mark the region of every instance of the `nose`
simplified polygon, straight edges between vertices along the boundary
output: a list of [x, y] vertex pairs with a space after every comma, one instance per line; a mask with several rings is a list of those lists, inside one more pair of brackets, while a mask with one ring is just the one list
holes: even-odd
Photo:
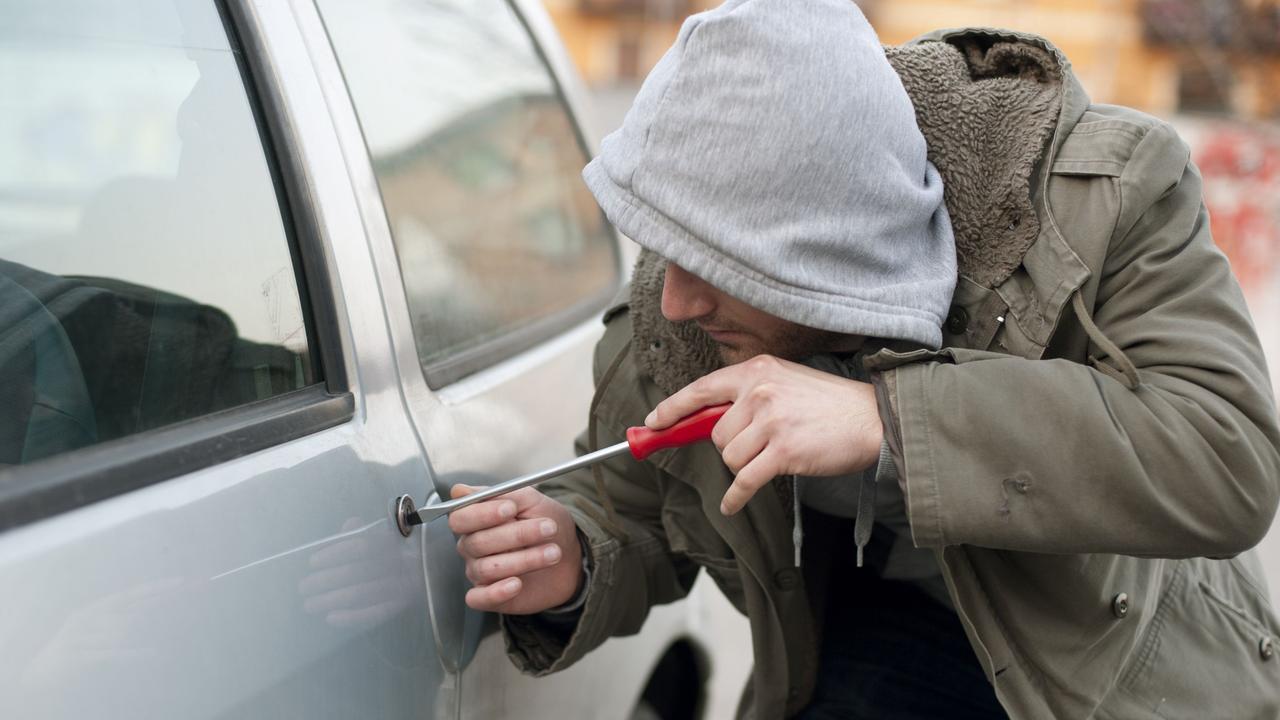
[[661, 305], [661, 310], [664, 317], [673, 322], [678, 322], [706, 317], [716, 310], [715, 289], [700, 278], [669, 261], [666, 268]]

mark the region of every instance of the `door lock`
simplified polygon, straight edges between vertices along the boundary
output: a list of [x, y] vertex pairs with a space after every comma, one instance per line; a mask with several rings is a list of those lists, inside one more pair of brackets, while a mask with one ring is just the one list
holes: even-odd
[[405, 537], [410, 537], [415, 523], [411, 522], [411, 518], [416, 518], [415, 509], [415, 505], [412, 499], [409, 495], [401, 495], [396, 502], [395, 514], [396, 524], [401, 534]]

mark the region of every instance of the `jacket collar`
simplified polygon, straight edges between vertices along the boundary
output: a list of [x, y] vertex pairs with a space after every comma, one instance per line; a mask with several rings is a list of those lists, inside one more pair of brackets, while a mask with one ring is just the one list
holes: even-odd
[[[1046, 39], [1026, 33], [986, 28], [938, 30], [885, 51], [917, 109], [918, 122], [929, 146], [929, 156], [943, 177], [947, 204], [956, 236], [959, 273], [968, 284], [998, 292], [1031, 340], [1045, 346], [1069, 297], [1089, 276], [1088, 268], [1068, 244], [1047, 202], [1048, 170], [1068, 134], [1089, 106], [1089, 98], [1070, 69], [1069, 60]], [[665, 261], [645, 250], [633, 270], [630, 300], [637, 362], [667, 395], [721, 366], [714, 344], [694, 323], [671, 323], [662, 317], [660, 307]]]
[[[1010, 271], [994, 276], [986, 273], [960, 250], [961, 238], [957, 237], [962, 277], [981, 287], [994, 288], [1019, 323], [1019, 329], [1043, 351], [1070, 296], [1088, 280], [1091, 271], [1070, 246], [1055, 218], [1047, 191], [1051, 166], [1070, 133], [1089, 107], [1091, 100], [1071, 68], [1070, 60], [1052, 43], [1039, 35], [996, 28], [941, 29], [918, 37], [904, 46], [912, 48], [944, 43], [964, 53], [972, 69], [1000, 68], [994, 78], [1055, 77], [1037, 96], [1050, 100], [1057, 109], [1052, 121], [1043, 127], [1049, 129], [1036, 162], [1030, 166], [1023, 189], [1027, 204], [1018, 203], [1021, 208], [1033, 208], [1036, 231], [1019, 242], [1001, 234], [999, 224], [988, 223], [981, 229], [984, 234], [983, 244], [994, 246], [1001, 258], [997, 262], [1002, 271], [1010, 269], [1009, 262], [1022, 265], [1015, 278]], [[930, 97], [908, 87], [915, 103]], [[1010, 47], [1035, 50], [1030, 56], [1010, 52]], [[936, 142], [944, 146], [948, 139], [928, 136], [931, 147]], [[944, 182], [950, 184], [959, 180], [943, 172]], [[1024, 92], [1021, 101], [1034, 100]]]

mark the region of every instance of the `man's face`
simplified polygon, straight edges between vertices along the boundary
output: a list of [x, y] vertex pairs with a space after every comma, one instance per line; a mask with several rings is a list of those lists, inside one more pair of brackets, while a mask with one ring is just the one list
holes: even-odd
[[862, 338], [811, 328], [787, 321], [755, 308], [719, 290], [700, 278], [669, 262], [666, 270], [661, 307], [664, 317], [673, 322], [694, 321], [717, 343], [722, 360], [727, 364], [735, 364], [760, 354], [768, 354], [791, 360], [799, 360], [821, 352], [858, 349]]

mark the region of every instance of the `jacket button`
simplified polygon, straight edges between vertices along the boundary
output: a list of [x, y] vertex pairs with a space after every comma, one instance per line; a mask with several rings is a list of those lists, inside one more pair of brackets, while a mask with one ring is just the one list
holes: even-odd
[[1129, 599], [1126, 593], [1121, 592], [1113, 597], [1112, 604], [1112, 611], [1116, 618], [1124, 618], [1127, 614], [1129, 610]]
[[1273, 638], [1269, 636], [1263, 636], [1259, 642], [1259, 652], [1263, 661], [1269, 661], [1274, 657], [1275, 651]]
[[954, 335], [962, 335], [966, 330], [968, 325], [969, 317], [968, 313], [963, 307], [953, 306], [946, 321], [946, 328], [948, 332]]
[[782, 590], [791, 590], [797, 587], [800, 583], [800, 574], [795, 568], [786, 568], [776, 572], [774, 576], [775, 585]]

